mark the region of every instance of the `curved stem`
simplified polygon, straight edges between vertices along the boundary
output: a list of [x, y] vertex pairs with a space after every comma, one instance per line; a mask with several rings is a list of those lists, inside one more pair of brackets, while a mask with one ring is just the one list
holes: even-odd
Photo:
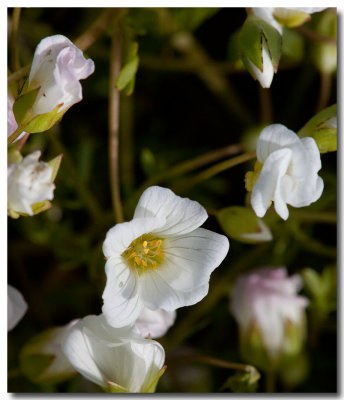
[[183, 192], [189, 189], [193, 186], [218, 174], [219, 173], [238, 165], [253, 159], [256, 157], [256, 150], [251, 152], [245, 153], [233, 158], [226, 160], [211, 167], [205, 170], [198, 174], [194, 177], [187, 180], [187, 182], [180, 185], [176, 186], [175, 190], [179, 192]]
[[337, 46], [337, 41], [335, 38], [327, 36], [320, 34], [319, 33], [304, 26], [297, 27], [297, 31], [304, 36], [316, 42], [318, 42], [330, 44]]
[[320, 91], [315, 113], [317, 113], [327, 106], [328, 103], [330, 98], [331, 92], [331, 75], [328, 73], [324, 73], [323, 71], [320, 76]]
[[120, 71], [121, 67], [122, 32], [121, 22], [118, 20], [112, 39], [110, 58], [110, 77], [109, 100], [109, 153], [110, 175], [110, 182], [112, 201], [116, 222], [119, 223], [123, 221], [123, 213], [120, 195], [119, 166], [119, 121], [120, 99], [120, 93], [116, 86], [116, 79]]
[[18, 42], [18, 35], [20, 16], [21, 12], [21, 8], [14, 8], [12, 17], [11, 38], [11, 63], [12, 71], [16, 71], [20, 69], [19, 55]]
[[137, 193], [140, 194], [148, 187], [186, 173], [194, 170], [205, 165], [216, 161], [222, 158], [227, 156], [234, 155], [242, 150], [242, 146], [239, 144], [234, 144], [211, 151], [196, 157], [189, 160], [184, 161], [171, 167], [167, 170], [157, 174], [147, 179], [147, 181], [138, 189]]

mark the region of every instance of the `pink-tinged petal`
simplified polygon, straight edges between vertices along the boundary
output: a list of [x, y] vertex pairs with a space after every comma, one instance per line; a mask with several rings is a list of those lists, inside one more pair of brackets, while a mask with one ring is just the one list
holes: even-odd
[[102, 309], [108, 323], [114, 327], [119, 328], [128, 325], [133, 324], [140, 314], [142, 307], [140, 296], [138, 277], [124, 261], [121, 257], [117, 258], [110, 258], [106, 263], [105, 269], [107, 278], [106, 285], [102, 296], [104, 303]]
[[204, 208], [197, 202], [186, 198], [182, 198], [174, 194], [171, 190], [156, 186], [152, 186], [145, 190], [142, 195], [135, 210], [134, 219], [139, 218], [147, 218], [151, 217], [166, 218], [166, 223], [163, 228], [156, 232], [164, 236], [175, 235], [182, 235], [190, 232], [202, 225], [207, 218], [207, 214]]

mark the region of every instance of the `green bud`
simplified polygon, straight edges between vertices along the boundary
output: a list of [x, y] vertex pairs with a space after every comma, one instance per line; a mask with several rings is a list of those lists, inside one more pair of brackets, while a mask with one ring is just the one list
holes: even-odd
[[303, 351], [295, 355], [284, 359], [281, 363], [279, 369], [279, 376], [284, 385], [291, 389], [303, 382], [306, 378], [309, 372], [309, 361], [307, 356]]
[[304, 127], [299, 130], [298, 135], [301, 137], [312, 137], [316, 142], [319, 148], [320, 153], [325, 153], [337, 150], [337, 106], [336, 104], [322, 110], [307, 122]]
[[258, 383], [260, 378], [260, 374], [256, 368], [252, 366], [246, 366], [247, 371], [237, 371], [233, 376], [229, 377], [220, 390], [229, 389], [235, 393], [252, 393], [257, 391]]
[[239, 206], [232, 206], [220, 210], [217, 215], [217, 218], [223, 230], [229, 237], [241, 242], [253, 244], [264, 242], [272, 240], [272, 236], [268, 227], [264, 224], [262, 220], [257, 217], [252, 209]]

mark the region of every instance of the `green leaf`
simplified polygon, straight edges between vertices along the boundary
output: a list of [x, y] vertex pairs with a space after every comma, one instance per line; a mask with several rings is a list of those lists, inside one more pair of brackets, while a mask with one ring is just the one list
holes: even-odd
[[253, 244], [269, 241], [273, 238], [268, 227], [257, 217], [252, 209], [240, 206], [232, 206], [220, 210], [217, 215], [217, 218], [223, 230], [229, 237], [241, 242]]
[[17, 123], [19, 127], [26, 126], [30, 119], [32, 119], [31, 111], [37, 97], [40, 87], [32, 90], [18, 97], [14, 103], [13, 108], [13, 112]]
[[24, 127], [24, 131], [31, 133], [37, 133], [46, 131], [52, 127], [55, 123], [62, 119], [63, 116], [68, 109], [68, 108], [60, 112], [58, 111], [63, 104], [58, 104], [53, 110], [48, 113], [37, 115], [32, 118]]
[[57, 175], [62, 160], [63, 154], [57, 155], [54, 159], [50, 160], [47, 164], [53, 168], [52, 179], [51, 177], [51, 182], [55, 182], [54, 181]]
[[166, 364], [159, 372], [154, 379], [150, 382], [149, 386], [143, 389], [143, 392], [146, 393], [153, 393], [156, 391], [156, 387], [160, 378], [164, 373], [167, 367]]
[[260, 374], [256, 368], [250, 365], [248, 372], [240, 371], [236, 372], [233, 376], [229, 377], [220, 390], [229, 389], [233, 392], [238, 393], [252, 393], [257, 391], [258, 386], [258, 382], [260, 378]]
[[324, 109], [317, 114], [306, 123], [303, 128], [299, 130], [298, 134], [301, 138], [304, 137], [312, 137], [316, 142], [319, 148], [320, 153], [325, 153], [337, 150], [337, 105], [335, 104], [331, 106]]

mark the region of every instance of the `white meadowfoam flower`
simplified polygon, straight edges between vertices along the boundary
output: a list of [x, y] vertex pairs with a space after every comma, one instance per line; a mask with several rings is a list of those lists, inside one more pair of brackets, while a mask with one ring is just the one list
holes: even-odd
[[145, 392], [153, 390], [161, 373], [164, 363], [165, 355], [163, 347], [156, 341], [149, 339], [143, 339], [136, 330], [130, 327], [114, 328], [109, 325], [103, 315], [91, 315], [82, 319], [67, 331], [62, 341], [62, 349], [75, 369], [86, 378], [107, 390], [117, 389], [129, 392]]
[[136, 328], [140, 331], [142, 337], [146, 337], [157, 338], [164, 336], [167, 331], [174, 323], [176, 316], [176, 311], [171, 312], [160, 309], [154, 311], [147, 308], [144, 308], [135, 323]]
[[292, 337], [301, 344], [303, 337], [303, 329], [305, 321], [305, 313], [304, 309], [308, 305], [308, 301], [305, 297], [297, 295], [302, 286], [302, 281], [300, 275], [287, 276], [287, 271], [285, 267], [274, 268], [268, 267], [264, 267], [240, 276], [235, 283], [231, 301], [231, 310], [235, 318], [239, 325], [241, 339], [245, 342], [250, 340], [250, 331], [257, 329], [265, 347], [271, 357], [275, 358], [289, 347], [288, 333], [291, 327], [295, 328], [294, 332], [299, 332], [301, 337]]
[[[18, 127], [18, 125], [15, 119], [13, 111], [14, 97], [10, 91], [8, 91], [7, 102], [7, 130], [8, 138]], [[15, 142], [21, 139], [26, 133], [27, 132], [22, 132], [14, 142]]]
[[155, 186], [146, 189], [139, 200], [132, 221], [116, 225], [108, 231], [103, 246], [103, 251], [107, 260], [106, 267], [107, 280], [103, 296], [104, 304], [102, 310], [110, 324], [117, 328], [134, 323], [141, 313], [144, 307], [154, 310], [161, 309], [171, 312], [181, 307], [195, 304], [205, 297], [209, 288], [210, 273], [222, 262], [228, 251], [229, 243], [225, 236], [198, 227], [207, 219], [207, 212], [198, 202], [176, 196], [171, 190]]
[[269, 54], [265, 43], [263, 44], [262, 53], [262, 60], [263, 68], [262, 72], [257, 66], [255, 66], [249, 58], [247, 59], [250, 65], [252, 74], [259, 82], [263, 88], [269, 88], [271, 85], [273, 79], [274, 73], [274, 69], [271, 58]]
[[35, 203], [53, 199], [53, 193], [55, 186], [51, 181], [53, 173], [53, 168], [48, 164], [38, 160], [41, 154], [40, 150], [28, 155], [18, 163], [8, 165], [8, 177], [7, 181], [8, 189], [8, 208], [13, 211], [30, 215], [34, 214], [32, 207]]
[[12, 330], [18, 323], [22, 319], [26, 312], [28, 307], [21, 293], [17, 289], [10, 285], [8, 285], [8, 298], [7, 307], [8, 321], [7, 319], [8, 325], [8, 331]]
[[262, 19], [273, 27], [282, 35], [283, 31], [283, 25], [291, 27], [295, 27], [301, 25], [305, 22], [310, 19], [310, 14], [322, 11], [326, 9], [326, 7], [310, 7], [306, 8], [300, 7], [284, 7], [286, 8], [278, 7], [252, 7], [251, 10], [252, 14]]
[[318, 176], [318, 172], [321, 168], [321, 164], [320, 153], [316, 143], [313, 138], [307, 137], [300, 139], [297, 134], [280, 124], [273, 124], [263, 129], [259, 137], [257, 145], [257, 159], [262, 167], [260, 174], [253, 187], [251, 197], [251, 204], [258, 217], [264, 216], [272, 201], [274, 201], [274, 206], [277, 213], [285, 220], [289, 217], [288, 204], [294, 207], [300, 207], [307, 206], [319, 199], [322, 193], [324, 185], [322, 178]]
[[43, 39], [36, 48], [28, 80], [28, 87], [27, 91], [40, 87], [38, 94], [32, 109], [32, 114], [36, 115], [48, 113], [60, 105], [59, 112], [67, 109], [82, 99], [82, 88], [79, 81], [86, 78], [94, 72], [95, 67], [93, 61], [84, 57], [82, 51], [72, 43], [69, 39], [62, 35], [54, 35]]

